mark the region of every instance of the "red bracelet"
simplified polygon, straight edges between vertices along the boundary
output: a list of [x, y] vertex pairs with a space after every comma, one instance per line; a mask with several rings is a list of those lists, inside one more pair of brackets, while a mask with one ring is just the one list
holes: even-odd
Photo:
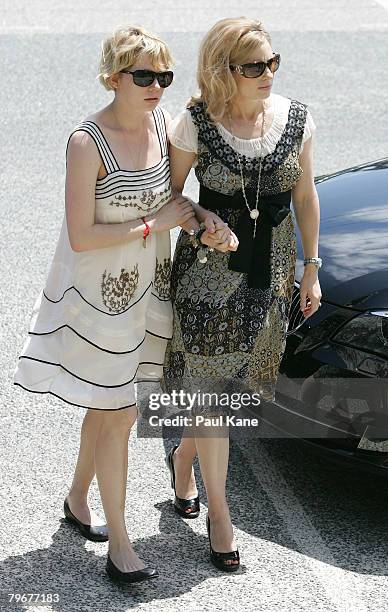
[[143, 232], [143, 246], [145, 249], [146, 245], [146, 239], [147, 237], [150, 233], [150, 228], [148, 224], [145, 219], [146, 218], [142, 218], [142, 220], [146, 227], [145, 228]]

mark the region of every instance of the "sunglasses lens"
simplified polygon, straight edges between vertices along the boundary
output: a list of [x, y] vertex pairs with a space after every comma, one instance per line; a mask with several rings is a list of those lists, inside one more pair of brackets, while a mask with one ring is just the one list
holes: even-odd
[[244, 71], [243, 73], [245, 77], [250, 78], [255, 78], [262, 75], [264, 73], [266, 66], [267, 65], [262, 62], [257, 62], [259, 63], [251, 64], [246, 64], [244, 67]]
[[144, 70], [133, 71], [133, 80], [136, 85], [142, 87], [146, 87], [151, 85], [155, 79], [155, 74], [152, 72]]
[[279, 67], [280, 61], [280, 55], [276, 54], [271, 60], [269, 60], [268, 64], [264, 62], [260, 62], [249, 64], [243, 65], [243, 75], [248, 78], [256, 78], [260, 76], [265, 72], [267, 65], [272, 73], [276, 72]]
[[275, 55], [275, 56], [271, 61], [270, 65], [269, 66], [272, 73], [276, 72], [279, 67], [280, 63], [280, 55]]
[[168, 71], [160, 73], [155, 72], [146, 70], [139, 70], [133, 72], [133, 80], [135, 84], [141, 87], [146, 87], [151, 86], [156, 78], [161, 88], [165, 88], [172, 84], [173, 78], [173, 71]]
[[173, 76], [174, 76], [172, 71], [166, 71], [166, 72], [158, 74], [157, 73], [157, 78], [160, 86], [163, 88], [170, 86], [173, 80]]

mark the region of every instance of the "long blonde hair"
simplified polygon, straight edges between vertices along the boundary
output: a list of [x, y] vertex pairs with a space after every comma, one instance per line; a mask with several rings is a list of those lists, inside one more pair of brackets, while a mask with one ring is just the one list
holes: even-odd
[[218, 21], [209, 31], [202, 40], [199, 53], [197, 73], [197, 80], [199, 88], [199, 94], [192, 96], [187, 105], [191, 106], [203, 101], [207, 112], [213, 121], [219, 121], [225, 113], [227, 105], [237, 93], [237, 87], [229, 67], [233, 64], [243, 64], [257, 47], [267, 41], [271, 44], [270, 34], [264, 29], [263, 24], [259, 21], [243, 17], [238, 18], [228, 18]]
[[102, 85], [108, 90], [112, 90], [109, 80], [111, 75], [119, 72], [124, 69], [132, 67], [141, 55], [145, 53], [149, 54], [156, 69], [172, 67], [173, 61], [171, 53], [166, 43], [158, 36], [142, 27], [121, 26], [110, 36], [103, 41], [101, 46], [100, 69], [97, 77]]

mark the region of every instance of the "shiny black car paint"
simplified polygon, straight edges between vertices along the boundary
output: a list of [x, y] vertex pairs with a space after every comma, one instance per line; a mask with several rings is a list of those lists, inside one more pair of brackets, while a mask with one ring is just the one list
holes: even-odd
[[[388, 158], [316, 178], [321, 213], [319, 255], [324, 261], [318, 275], [322, 292], [322, 307], [305, 321], [299, 310], [299, 285], [303, 270], [303, 252], [298, 231], [298, 256], [295, 286], [285, 353], [280, 367], [275, 404], [262, 403], [262, 418], [275, 427], [280, 436], [299, 438], [343, 462], [388, 474], [388, 334], [386, 352], [384, 342], [388, 327], [388, 320], [377, 318], [383, 322], [381, 346], [357, 346], [357, 333], [353, 344], [337, 340], [338, 332], [353, 319], [363, 313], [388, 310]], [[366, 436], [373, 442], [360, 448], [360, 440]], [[357, 331], [358, 318], [352, 324]], [[367, 322], [376, 320], [367, 318]]]

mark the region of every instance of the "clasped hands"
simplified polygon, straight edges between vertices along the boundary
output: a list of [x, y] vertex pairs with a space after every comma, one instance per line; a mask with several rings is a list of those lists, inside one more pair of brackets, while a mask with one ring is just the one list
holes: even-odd
[[206, 229], [201, 236], [201, 243], [224, 253], [228, 251], [236, 251], [238, 247], [239, 243], [237, 236], [234, 233], [222, 219], [213, 213], [207, 213], [204, 222]]

